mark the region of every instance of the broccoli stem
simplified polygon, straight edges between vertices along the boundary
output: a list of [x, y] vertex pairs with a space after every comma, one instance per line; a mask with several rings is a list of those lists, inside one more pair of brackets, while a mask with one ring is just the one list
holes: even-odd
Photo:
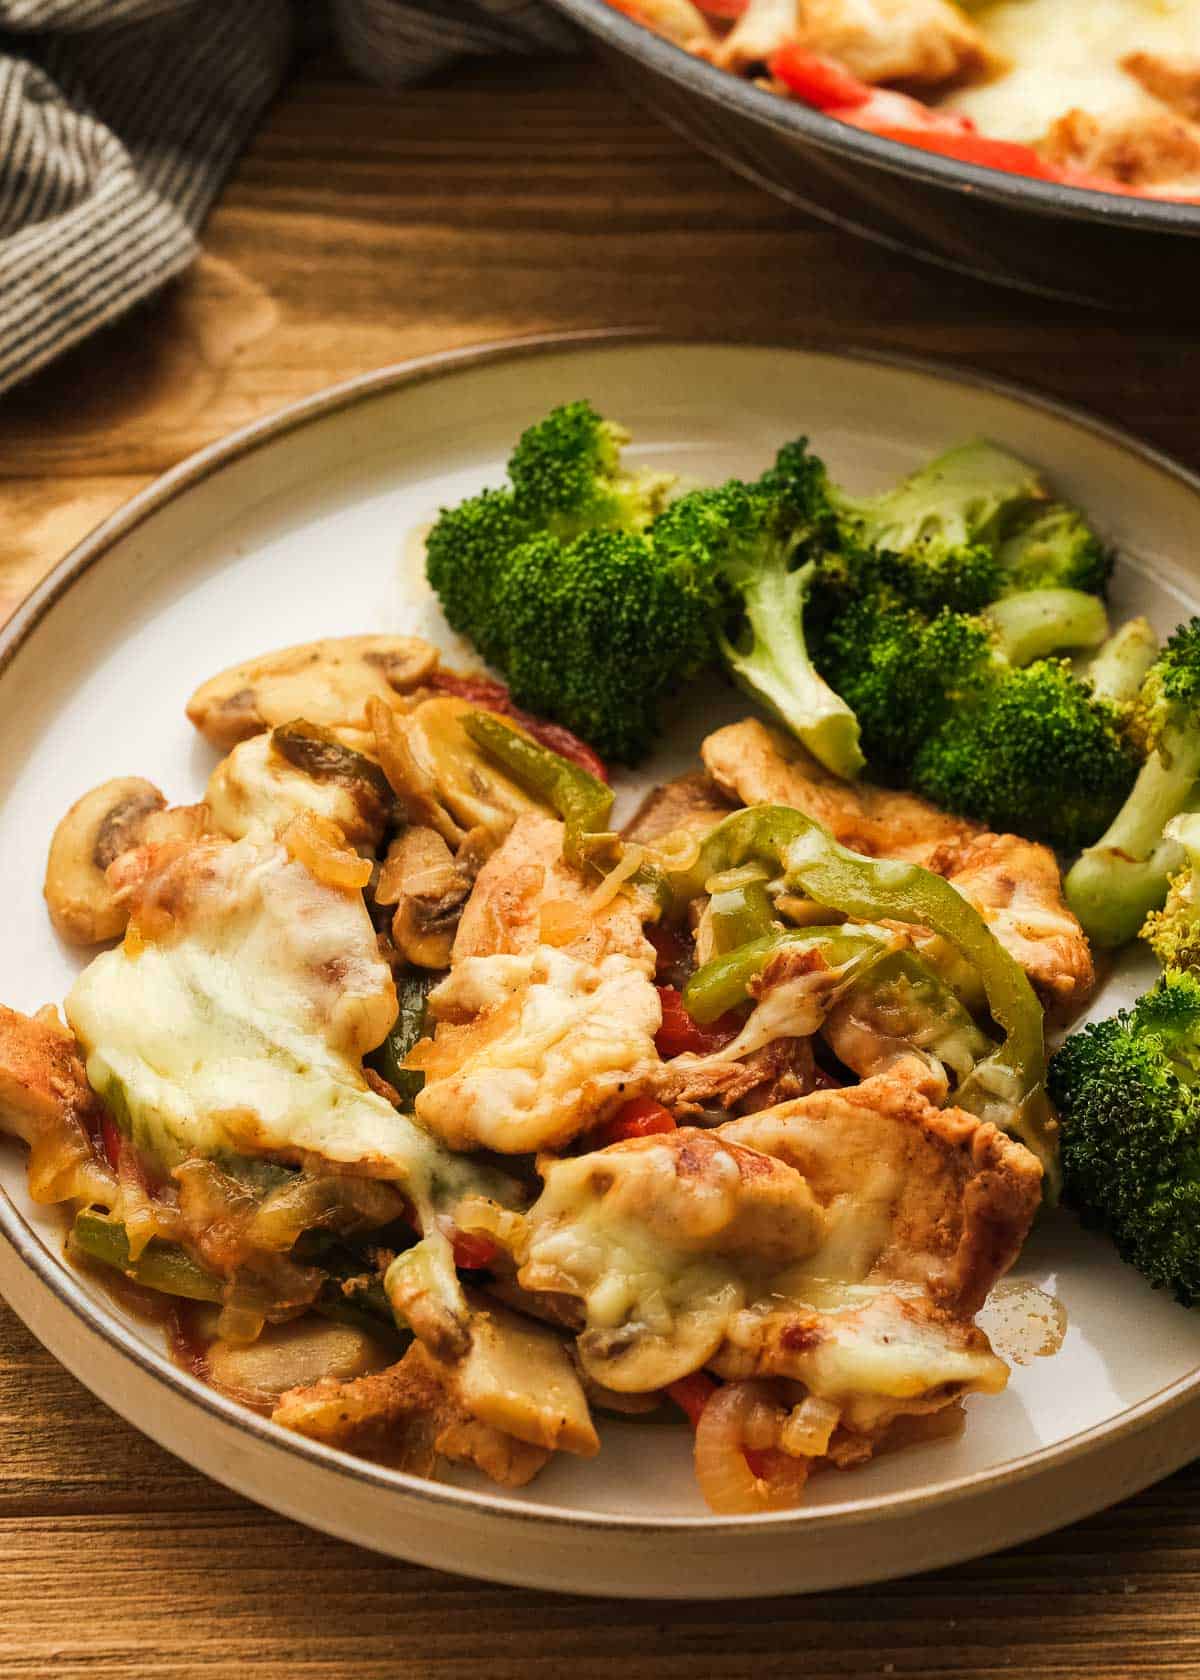
[[1159, 648], [1158, 639], [1146, 618], [1140, 617], [1129, 621], [1114, 633], [1100, 648], [1087, 668], [1085, 675], [1096, 697], [1117, 706], [1128, 704], [1136, 698], [1144, 679], [1157, 656]]
[[1183, 736], [1168, 727], [1158, 749], [1148, 756], [1122, 809], [1102, 839], [1084, 851], [1065, 878], [1066, 900], [1094, 943], [1110, 948], [1134, 939], [1148, 914], [1164, 904], [1171, 874], [1182, 866], [1185, 856], [1177, 841], [1163, 835], [1167, 822], [1193, 806], [1200, 769], [1200, 734]]
[[1014, 666], [1024, 666], [1059, 652], [1100, 647], [1108, 635], [1107, 613], [1102, 601], [1094, 595], [1069, 588], [1044, 588], [1009, 595], [991, 605], [985, 615], [996, 630], [998, 651]]
[[791, 572], [783, 565], [768, 566], [739, 583], [752, 640], [748, 651], [739, 651], [723, 635], [720, 639], [724, 657], [739, 684], [790, 729], [821, 764], [840, 777], [851, 780], [865, 765], [858, 722], [852, 710], [815, 671], [804, 636], [803, 612], [814, 565], [810, 564]]

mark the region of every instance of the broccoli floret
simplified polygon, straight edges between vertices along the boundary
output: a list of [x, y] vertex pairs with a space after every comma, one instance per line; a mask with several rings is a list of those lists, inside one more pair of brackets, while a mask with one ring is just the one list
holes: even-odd
[[642, 756], [653, 740], [660, 701], [713, 653], [713, 598], [705, 583], [665, 557], [645, 535], [610, 531], [586, 533], [568, 545], [547, 534], [536, 537], [511, 552], [493, 584], [489, 606], [504, 645], [496, 660], [507, 675], [515, 702], [531, 711], [560, 720], [606, 756], [630, 764]]
[[1200, 971], [1200, 815], [1190, 812], [1173, 818], [1164, 829], [1164, 840], [1178, 845], [1185, 860], [1183, 867], [1171, 875], [1166, 901], [1162, 909], [1150, 912], [1140, 932], [1164, 967]]
[[1149, 913], [1164, 905], [1170, 875], [1184, 861], [1178, 844], [1163, 832], [1171, 819], [1191, 808], [1200, 767], [1200, 621], [1199, 617], [1178, 628], [1148, 672], [1134, 706], [1132, 727], [1147, 754], [1130, 793], [1102, 837], [1085, 851], [1066, 877], [1066, 898], [1091, 938], [1100, 945], [1113, 946], [1134, 938]]
[[1032, 509], [999, 544], [995, 555], [1005, 576], [1004, 593], [1055, 588], [1072, 589], [1103, 596], [1112, 572], [1113, 557], [1077, 509], [1065, 503], [1055, 502]]
[[1200, 1069], [1200, 979], [1169, 970], [1157, 987], [1114, 1018], [1088, 1026], [1068, 1039], [1050, 1063], [1049, 1090], [1061, 1117], [1065, 1198], [1079, 1210], [1087, 1223], [1106, 1229], [1123, 1258], [1137, 1267], [1155, 1286], [1171, 1289], [1188, 1306], [1200, 1298], [1200, 1105], [1196, 1090]]
[[1143, 616], [1124, 623], [1101, 647], [1087, 666], [1086, 675], [1095, 695], [1121, 708], [1130, 708], [1159, 652], [1158, 639], [1148, 621]]
[[450, 626], [473, 642], [485, 659], [498, 663], [507, 640], [493, 610], [493, 593], [496, 577], [510, 553], [532, 534], [532, 526], [517, 511], [512, 495], [506, 491], [487, 490], [452, 509], [444, 509], [426, 539], [426, 574]]
[[[990, 561], [998, 544], [1033, 507], [1046, 501], [1048, 493], [1038, 472], [1007, 452], [981, 441], [960, 446], [936, 458], [890, 490], [872, 498], [837, 497], [843, 529], [857, 544], [876, 550], [923, 557], [933, 564], [944, 564], [950, 557], [978, 549]], [[993, 574], [998, 594], [1004, 582], [998, 568]]]
[[816, 642], [816, 658], [823, 675], [854, 711], [860, 725], [862, 744], [873, 774], [887, 780], [903, 780], [921, 746], [942, 727], [956, 705], [990, 679], [993, 666], [992, 636], [980, 618], [944, 610], [930, 620], [913, 608], [894, 604], [885, 590], [851, 602]]
[[812, 556], [824, 519], [823, 471], [784, 473], [778, 468], [754, 486], [734, 480], [715, 490], [696, 491], [678, 501], [657, 520], [650, 533], [657, 549], [690, 575], [705, 579], [724, 604], [717, 636], [724, 660], [739, 684], [777, 716], [828, 769], [846, 778], [857, 774], [863, 764], [858, 725], [851, 708], [832, 689], [815, 668], [806, 643], [805, 610], [808, 589], [818, 561]]
[[523, 433], [509, 461], [508, 470], [517, 512], [534, 526], [567, 541], [589, 529], [643, 530], [660, 511], [675, 482], [674, 475], [646, 469], [629, 473], [621, 463], [621, 450], [631, 437], [624, 428], [599, 416], [588, 401], [578, 401], [559, 407]]
[[1024, 666], [1057, 653], [1098, 649], [1108, 637], [1108, 617], [1103, 601], [1094, 595], [1069, 588], [1045, 587], [1009, 594], [987, 607], [985, 615], [995, 632], [997, 652], [1013, 666]]
[[1022, 669], [997, 668], [994, 676], [968, 705], [953, 709], [943, 725], [916, 751], [910, 785], [934, 803], [975, 818], [1000, 831], [1016, 831], [1071, 851], [1101, 832], [1128, 793], [1138, 769], [1138, 753], [1122, 732], [1119, 714], [1073, 675], [1067, 662], [1043, 660]]

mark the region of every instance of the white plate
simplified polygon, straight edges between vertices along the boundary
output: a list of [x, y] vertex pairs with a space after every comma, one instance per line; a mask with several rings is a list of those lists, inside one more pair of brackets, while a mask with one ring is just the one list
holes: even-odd
[[[635, 429], [638, 454], [704, 479], [759, 470], [782, 439], [807, 431], [835, 474], [857, 489], [884, 483], [951, 442], [984, 434], [1040, 463], [1122, 549], [1114, 605], [1146, 611], [1165, 630], [1200, 602], [1200, 486], [1177, 467], [1089, 420], [1009, 391], [911, 365], [790, 349], [586, 340], [441, 358], [357, 381], [240, 434], [171, 473], [74, 551], [0, 637], [0, 875], [5, 891], [0, 951], [4, 1001], [27, 1010], [65, 994], [80, 962], [53, 938], [39, 895], [47, 842], [56, 819], [82, 790], [116, 773], [147, 775], [178, 801], [200, 796], [213, 756], [185, 722], [183, 703], [197, 682], [238, 659], [318, 635], [437, 626], [436, 608], [405, 554], [405, 539], [443, 504], [497, 479], [517, 431], [553, 404], [582, 394]], [[0, 1288], [32, 1329], [97, 1395], [162, 1444], [226, 1484], [303, 1521], [386, 1552], [503, 1581], [592, 1593], [703, 1598], [817, 1589], [933, 1567], [1043, 1532], [1136, 1490], [1191, 1457], [1200, 1415], [1200, 1318], [1154, 1292], [1066, 1214], [1046, 1219], [1029, 1244], [1016, 1276], [1054, 1293], [1070, 1324], [1060, 1353], [1017, 1365], [1005, 1396], [973, 1401], [962, 1439], [895, 1455], [861, 1471], [817, 1477], [802, 1511], [745, 1520], [706, 1515], [693, 1484], [686, 1430], [610, 1423], [598, 1461], [561, 1458], [524, 1492], [504, 1495], [464, 1472], [453, 1486], [411, 1479], [287, 1435], [173, 1368], [152, 1333], [61, 1263], [61, 1227], [27, 1200], [20, 1152], [4, 1146], [0, 1161]], [[690, 757], [703, 729], [679, 730], [666, 761]], [[1132, 975], [1108, 985], [1101, 1011], [1129, 993]]]

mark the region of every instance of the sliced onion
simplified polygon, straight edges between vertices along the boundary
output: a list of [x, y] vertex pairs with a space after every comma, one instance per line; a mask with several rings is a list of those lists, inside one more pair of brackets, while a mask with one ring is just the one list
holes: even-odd
[[[728, 1383], [715, 1392], [702, 1411], [696, 1430], [694, 1455], [697, 1480], [708, 1505], [716, 1514], [741, 1515], [792, 1508], [801, 1500], [809, 1472], [809, 1460], [782, 1453], [765, 1444], [764, 1410], [775, 1412], [774, 1438], [777, 1442], [783, 1416], [762, 1384], [751, 1382]], [[748, 1425], [755, 1438], [755, 1463], [764, 1474], [756, 1474], [746, 1457]]]
[[586, 901], [586, 909], [593, 914], [606, 906], [614, 898], [626, 881], [636, 873], [644, 861], [644, 848], [635, 844], [629, 844], [625, 848], [619, 861], [597, 885]]

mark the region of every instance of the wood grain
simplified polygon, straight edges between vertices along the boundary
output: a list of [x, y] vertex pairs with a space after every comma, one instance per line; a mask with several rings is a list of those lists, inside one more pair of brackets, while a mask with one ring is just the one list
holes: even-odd
[[[0, 404], [0, 617], [91, 526], [161, 470], [236, 426], [336, 380], [405, 357], [494, 338], [572, 328], [637, 324], [915, 351], [984, 368], [1085, 405], [1200, 466], [1194, 399], [1200, 380], [1200, 335], [1166, 318], [1140, 324], [1000, 292], [905, 260], [800, 217], [701, 158], [626, 100], [590, 64], [475, 66], [395, 98], [363, 87], [320, 60], [305, 67], [267, 118], [209, 221], [202, 258], [184, 280]], [[878, 1676], [1127, 1680], [1200, 1676], [1200, 1467], [1110, 1512], [1036, 1544], [939, 1574], [866, 1590], [737, 1606], [602, 1603], [483, 1586], [373, 1557], [255, 1508], [160, 1451], [87, 1395], [0, 1307], [0, 1671], [6, 1679], [169, 1677], [433, 1680], [587, 1680]]]

